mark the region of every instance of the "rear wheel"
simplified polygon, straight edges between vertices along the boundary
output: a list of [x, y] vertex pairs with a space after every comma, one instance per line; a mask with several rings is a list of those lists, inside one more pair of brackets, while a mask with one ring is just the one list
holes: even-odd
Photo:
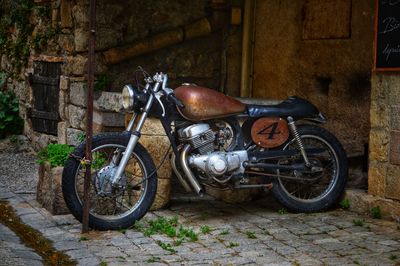
[[[129, 140], [129, 135], [113, 133], [109, 133], [96, 136], [93, 138], [91, 176], [89, 227], [102, 230], [111, 230], [115, 229], [126, 228], [133, 225], [135, 221], [144, 216], [153, 202], [157, 187], [157, 180], [154, 163], [144, 147], [138, 143], [133, 151], [117, 188], [111, 186], [111, 179], [115, 172], [118, 166], [118, 162], [114, 161], [124, 152]], [[85, 168], [76, 158], [69, 158], [65, 165], [63, 173], [62, 185], [64, 198], [69, 209], [74, 216], [82, 222], [83, 188]], [[83, 143], [72, 153], [77, 157], [82, 158], [85, 153], [85, 143]]]
[[[296, 212], [313, 212], [325, 210], [334, 204], [342, 194], [344, 190], [347, 177], [347, 158], [344, 149], [336, 137], [326, 130], [315, 126], [299, 126], [298, 130], [306, 150], [317, 150], [317, 152], [307, 154], [310, 162], [314, 167], [320, 169], [317, 171], [278, 171], [278, 175], [293, 177], [299, 180], [292, 179], [278, 178], [273, 187], [273, 192], [276, 198], [286, 207], [290, 210]], [[300, 154], [281, 162], [285, 164], [301, 164], [305, 162]], [[296, 142], [293, 138], [284, 146], [284, 150], [298, 149]]]

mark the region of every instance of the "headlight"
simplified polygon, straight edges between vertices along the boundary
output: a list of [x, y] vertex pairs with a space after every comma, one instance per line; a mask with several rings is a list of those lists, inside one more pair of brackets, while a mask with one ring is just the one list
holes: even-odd
[[130, 85], [126, 85], [123, 87], [122, 94], [122, 104], [124, 109], [127, 110], [132, 110], [134, 106], [135, 100], [135, 93], [133, 87]]

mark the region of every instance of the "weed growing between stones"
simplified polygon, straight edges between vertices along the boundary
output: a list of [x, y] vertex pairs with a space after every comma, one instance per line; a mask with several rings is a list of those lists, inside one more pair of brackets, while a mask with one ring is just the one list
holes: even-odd
[[220, 233], [220, 235], [228, 235], [229, 233], [229, 229], [223, 229]]
[[255, 232], [251, 231], [246, 231], [246, 234], [249, 239], [256, 239], [257, 238]]
[[81, 236], [79, 240], [80, 241], [87, 241], [90, 239], [86, 236]]
[[360, 227], [364, 226], [364, 220], [362, 219], [354, 219], [353, 222], [354, 225], [357, 226], [362, 226]]
[[278, 213], [281, 215], [287, 214], [288, 212], [286, 208], [282, 208], [278, 210]]
[[370, 213], [372, 218], [376, 219], [380, 219], [382, 218], [381, 211], [380, 207], [378, 206], [371, 208]]
[[160, 257], [152, 256], [146, 261], [148, 263], [152, 263], [161, 262], [161, 258]]
[[11, 206], [9, 206], [5, 201], [0, 201], [0, 222], [6, 226], [14, 232], [18, 236], [19, 236], [23, 244], [35, 250], [36, 253], [40, 255], [43, 259], [44, 265], [76, 265], [75, 261], [71, 260], [69, 256], [65, 254], [54, 249], [51, 241], [45, 238], [37, 231], [29, 226], [23, 224], [19, 217], [15, 213]]
[[339, 204], [340, 207], [345, 210], [349, 209], [351, 204], [349, 199], [344, 199], [340, 201]]
[[207, 234], [211, 232], [211, 228], [207, 225], [202, 225], [200, 229], [203, 234]]
[[[169, 218], [162, 217], [158, 217], [157, 219], [148, 220], [146, 223], [137, 221], [132, 228], [142, 232], [146, 237], [150, 237], [155, 234], [162, 234], [172, 238], [172, 243], [166, 243], [159, 240], [155, 242], [162, 248], [172, 253], [178, 252], [172, 246], [179, 246], [186, 242], [194, 242], [198, 240], [198, 234], [192, 228], [186, 227], [179, 223], [177, 217]], [[211, 231], [211, 229], [203, 226], [201, 230], [203, 233], [203, 230], [207, 231], [207, 230]]]
[[392, 254], [393, 255], [390, 255], [389, 259], [392, 260], [396, 260], [397, 258], [397, 256]]
[[239, 246], [239, 243], [233, 242], [228, 242], [230, 243], [226, 246], [229, 248], [231, 248]]

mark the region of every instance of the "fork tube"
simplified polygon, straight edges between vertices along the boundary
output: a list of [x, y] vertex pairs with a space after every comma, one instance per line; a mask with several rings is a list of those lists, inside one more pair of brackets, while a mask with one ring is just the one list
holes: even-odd
[[113, 186], [117, 185], [121, 177], [122, 173], [123, 173], [128, 162], [131, 154], [139, 139], [141, 130], [148, 115], [148, 113], [153, 103], [154, 99], [154, 98], [153, 94], [150, 94], [150, 96], [142, 114], [137, 125], [135, 130], [131, 135], [127, 146], [125, 152], [124, 152], [117, 170], [113, 178], [112, 179], [112, 184]]
[[131, 132], [135, 122], [138, 115], [139, 114], [135, 112], [132, 117], [126, 129], [126, 131]]

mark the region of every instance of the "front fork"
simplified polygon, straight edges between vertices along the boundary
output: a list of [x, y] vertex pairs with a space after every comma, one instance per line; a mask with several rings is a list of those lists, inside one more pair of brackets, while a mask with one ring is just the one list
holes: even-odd
[[293, 118], [290, 115], [287, 119], [290, 132], [291, 132], [295, 139], [297, 145], [300, 150], [302, 156], [306, 166], [311, 168], [311, 164], [305, 151], [304, 145], [299, 133], [296, 125]]
[[154, 95], [150, 94], [149, 98], [140, 118], [138, 122], [134, 131], [132, 131], [134, 124], [137, 118], [137, 114], [135, 113], [127, 127], [127, 132], [132, 132], [130, 138], [127, 146], [122, 156], [121, 160], [115, 160], [120, 161], [117, 170], [115, 174], [111, 180], [113, 188], [114, 187], [118, 186], [120, 180], [130, 158], [130, 156], [136, 145], [140, 137], [142, 128], [154, 101]]

